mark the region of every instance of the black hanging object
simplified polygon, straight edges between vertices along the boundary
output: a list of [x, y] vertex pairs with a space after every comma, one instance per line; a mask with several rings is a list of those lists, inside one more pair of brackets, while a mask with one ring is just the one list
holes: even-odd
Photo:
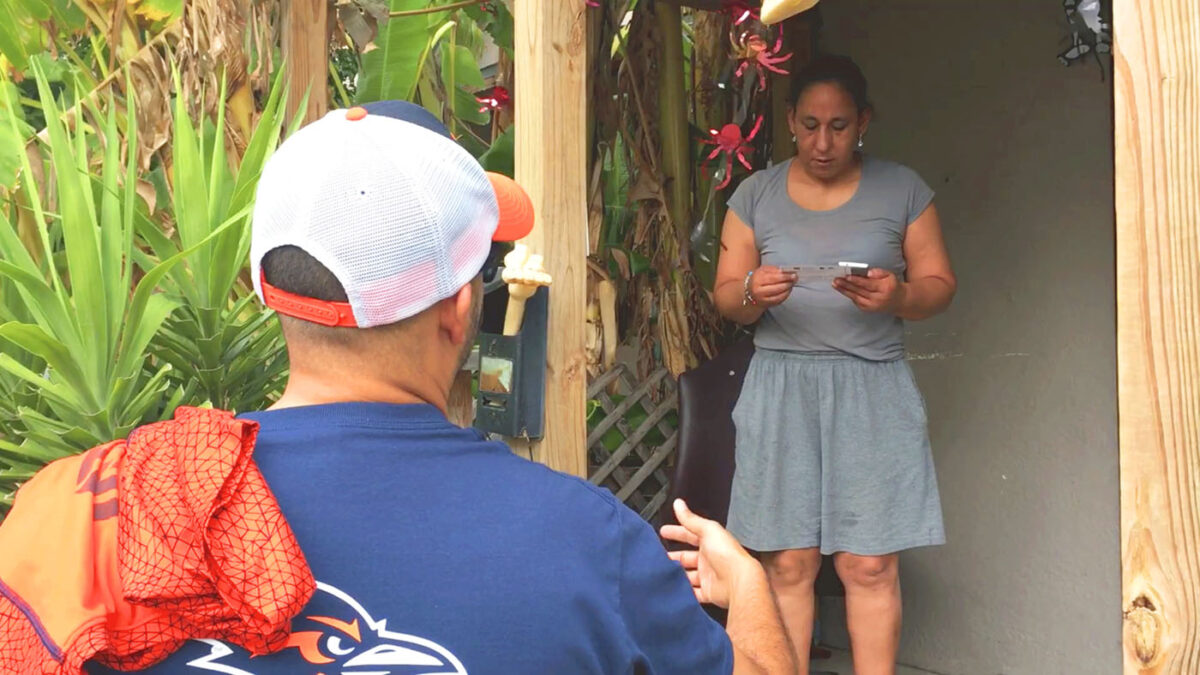
[[1101, 69], [1102, 78], [1105, 71], [1099, 54], [1110, 54], [1112, 41], [1111, 28], [1111, 0], [1063, 0], [1063, 6], [1068, 21], [1070, 33], [1067, 38], [1069, 45], [1058, 56], [1059, 61], [1066, 66], [1072, 65], [1090, 54]]

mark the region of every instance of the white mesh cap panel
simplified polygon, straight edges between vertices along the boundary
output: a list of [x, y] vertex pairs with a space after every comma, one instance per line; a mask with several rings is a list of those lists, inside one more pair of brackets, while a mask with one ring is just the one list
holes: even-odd
[[259, 184], [254, 216], [251, 255], [253, 280], [260, 297], [259, 270], [262, 257], [277, 246], [298, 245], [328, 268], [343, 284], [359, 327], [386, 325], [414, 315], [456, 292], [477, 275], [486, 258], [499, 216], [491, 184], [477, 161], [450, 139], [414, 124], [381, 115], [369, 115], [359, 121], [346, 120], [344, 111], [335, 111], [301, 130], [281, 146], [265, 168]]

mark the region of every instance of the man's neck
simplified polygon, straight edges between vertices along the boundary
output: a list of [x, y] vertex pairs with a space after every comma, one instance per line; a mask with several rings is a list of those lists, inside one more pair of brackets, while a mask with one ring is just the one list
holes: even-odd
[[357, 378], [352, 376], [330, 377], [292, 371], [282, 397], [268, 409], [277, 409], [345, 402], [376, 402], [402, 404], [429, 404], [439, 409], [443, 414], [447, 413], [448, 387], [444, 389], [436, 385], [411, 382], [389, 381], [370, 378]]

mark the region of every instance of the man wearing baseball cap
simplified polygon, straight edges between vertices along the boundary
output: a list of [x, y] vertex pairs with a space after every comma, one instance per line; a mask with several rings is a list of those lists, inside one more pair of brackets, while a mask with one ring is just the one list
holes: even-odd
[[[262, 656], [218, 640], [192, 641], [146, 672], [263, 674], [540, 673], [677, 673], [786, 672], [795, 667], [761, 568], [720, 526], [677, 506], [682, 527], [665, 528], [663, 535], [699, 548], [668, 555], [652, 529], [605, 490], [518, 457], [504, 445], [446, 421], [448, 391], [475, 339], [483, 293], [481, 275], [497, 242], [518, 239], [532, 228], [532, 210], [525, 192], [504, 176], [487, 174], [424, 108], [398, 101], [331, 112], [286, 140], [263, 170], [253, 220], [251, 263], [256, 292], [280, 317], [292, 365], [286, 391], [273, 408], [241, 416], [260, 425], [253, 456], [317, 581], [312, 598], [292, 622], [286, 647]], [[705, 615], [696, 598], [730, 607], [727, 632]]]

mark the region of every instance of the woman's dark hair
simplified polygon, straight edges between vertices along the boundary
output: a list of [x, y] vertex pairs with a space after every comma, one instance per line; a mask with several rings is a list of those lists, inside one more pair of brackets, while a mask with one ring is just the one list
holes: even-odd
[[793, 75], [788, 101], [789, 107], [795, 108], [802, 94], [811, 86], [818, 83], [832, 83], [838, 85], [852, 97], [859, 113], [873, 108], [867, 96], [867, 81], [861, 70], [853, 60], [845, 56], [825, 54], [817, 56]]

